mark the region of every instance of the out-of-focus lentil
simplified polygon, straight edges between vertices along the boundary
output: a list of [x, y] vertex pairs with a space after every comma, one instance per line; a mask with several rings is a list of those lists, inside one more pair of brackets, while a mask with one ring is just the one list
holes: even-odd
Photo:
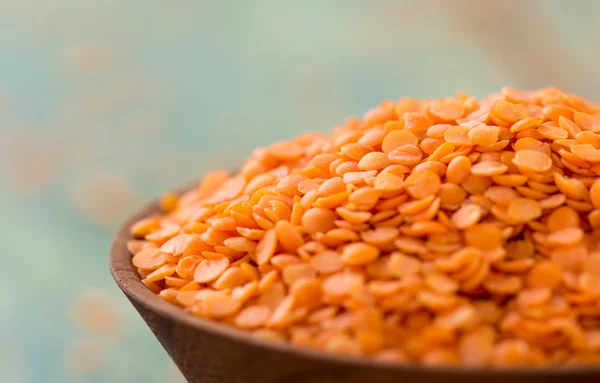
[[179, 197], [169, 193], [159, 201], [164, 213], [141, 220], [132, 227], [128, 247], [144, 284], [161, 297], [196, 315], [228, 323], [252, 332], [258, 337], [350, 355], [363, 355], [394, 363], [449, 364], [488, 366], [600, 363], [600, 106], [552, 87], [524, 93], [509, 87], [480, 101], [464, 94], [441, 100], [414, 100], [386, 101], [366, 113], [363, 119], [353, 118], [333, 130], [332, 135], [308, 134], [255, 151], [236, 176], [226, 171], [213, 171], [194, 189]]

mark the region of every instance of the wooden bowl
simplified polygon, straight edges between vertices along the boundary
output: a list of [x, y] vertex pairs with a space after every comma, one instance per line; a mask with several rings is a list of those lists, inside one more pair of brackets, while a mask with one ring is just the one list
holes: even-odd
[[[485, 383], [503, 382], [518, 383], [591, 382], [600, 383], [600, 366], [590, 366], [559, 368], [521, 368], [498, 369], [432, 368], [413, 365], [397, 365], [378, 362], [364, 358], [345, 357], [314, 350], [295, 347], [284, 343], [269, 342], [257, 339], [238, 329], [197, 317], [161, 299], [145, 287], [132, 263], [126, 244], [130, 238], [130, 227], [138, 220], [160, 210], [156, 202], [142, 209], [127, 221], [117, 234], [111, 247], [109, 264], [113, 278], [189, 382], [208, 383], [376, 383], [464, 382]], [[151, 365], [154, 361], [148, 359], [147, 364]]]

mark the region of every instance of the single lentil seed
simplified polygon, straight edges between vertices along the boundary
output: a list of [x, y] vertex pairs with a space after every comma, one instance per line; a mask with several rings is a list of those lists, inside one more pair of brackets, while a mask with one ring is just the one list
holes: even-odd
[[467, 157], [463, 156], [453, 158], [448, 165], [446, 176], [449, 183], [459, 184], [462, 182], [468, 177], [471, 172], [471, 161]]

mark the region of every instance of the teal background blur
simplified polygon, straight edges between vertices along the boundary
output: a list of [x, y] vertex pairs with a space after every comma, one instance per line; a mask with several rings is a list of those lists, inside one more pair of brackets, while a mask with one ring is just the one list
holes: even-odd
[[460, 89], [479, 97], [507, 85], [528, 89], [552, 84], [600, 101], [600, 0], [483, 1], [479, 0], [361, 1], [306, 0], [302, 1], [231, 1], [0, 0], [0, 323], [0, 382], [182, 382], [163, 350], [115, 286], [107, 269], [107, 251], [112, 236], [122, 219], [146, 201], [215, 167], [235, 167], [256, 147], [309, 130], [325, 130], [387, 98], [450, 96]]

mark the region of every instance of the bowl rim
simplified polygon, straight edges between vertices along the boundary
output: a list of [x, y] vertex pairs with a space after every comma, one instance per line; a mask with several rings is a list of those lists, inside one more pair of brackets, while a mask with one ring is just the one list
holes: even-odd
[[[179, 307], [164, 300], [149, 290], [142, 282], [131, 261], [132, 256], [127, 249], [127, 242], [131, 239], [130, 230], [134, 223], [141, 219], [160, 212], [159, 201], [155, 200], [140, 209], [128, 218], [115, 235], [109, 249], [109, 269], [114, 280], [126, 296], [152, 312], [170, 320], [230, 341], [248, 344], [264, 351], [278, 352], [311, 360], [329, 363], [336, 366], [349, 368], [354, 367], [370, 368], [392, 372], [418, 374], [446, 374], [456, 376], [467, 374], [477, 374], [481, 376], [508, 377], [517, 375], [534, 377], [543, 375], [578, 376], [585, 374], [600, 375], [600, 365], [591, 365], [538, 367], [528, 366], [494, 368], [490, 367], [443, 366], [432, 367], [413, 364], [398, 364], [375, 360], [371, 358], [339, 355], [319, 350], [295, 346], [285, 342], [273, 342], [253, 337], [250, 333], [232, 326], [195, 316]], [[196, 186], [197, 182], [178, 189], [176, 193], [180, 195]]]

